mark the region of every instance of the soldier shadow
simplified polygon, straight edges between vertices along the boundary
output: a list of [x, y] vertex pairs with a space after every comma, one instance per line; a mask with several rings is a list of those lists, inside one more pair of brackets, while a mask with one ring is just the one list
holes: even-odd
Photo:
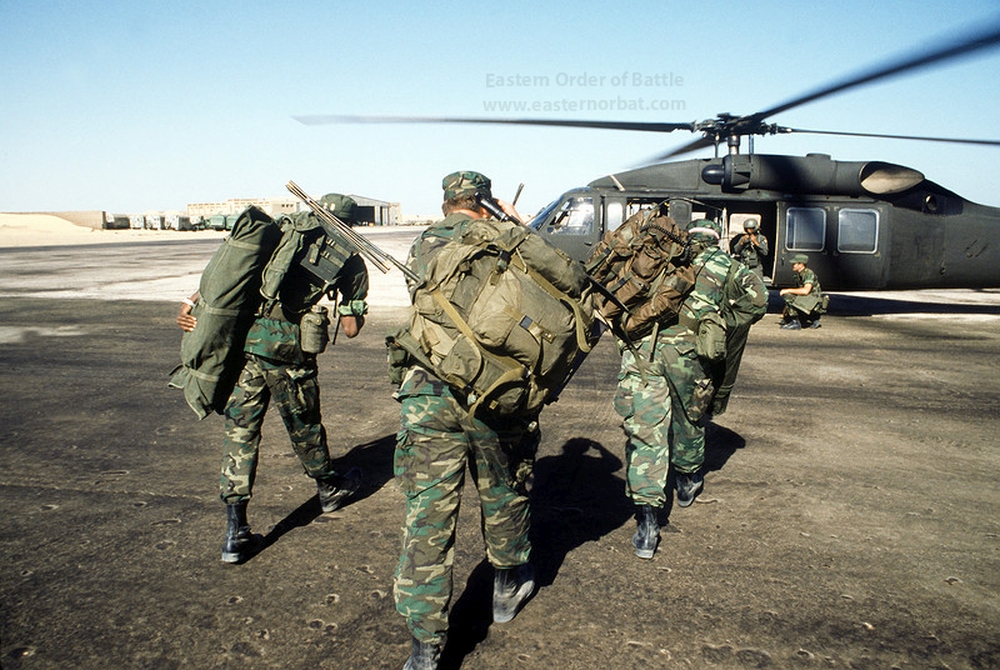
[[[346, 454], [333, 460], [338, 472], [346, 472], [352, 468], [358, 468], [362, 470], [364, 478], [362, 488], [351, 504], [367, 498], [379, 490], [393, 478], [393, 456], [396, 444], [396, 434], [389, 434], [375, 440], [352, 447]], [[318, 509], [318, 499], [314, 499], [316, 503]]]
[[710, 472], [722, 470], [728, 461], [737, 450], [742, 449], [746, 446], [746, 441], [742, 436], [730, 429], [712, 422], [706, 426], [706, 434], [705, 459], [703, 467], [705, 472]]
[[[377, 492], [392, 476], [392, 457], [395, 446], [395, 435], [389, 434], [378, 439], [353, 447], [343, 456], [333, 459], [337, 472], [343, 473], [353, 468], [360, 468], [363, 473], [363, 482], [358, 494], [348, 502], [348, 506], [356, 504]], [[266, 534], [258, 537], [253, 553], [244, 562], [248, 562], [265, 550], [276, 543], [285, 535], [295, 529], [304, 527], [310, 524], [323, 514], [317, 495], [313, 495], [279, 522]]]
[[614, 475], [625, 467], [623, 461], [598, 442], [585, 438], [574, 438], [564, 443], [561, 454], [540, 459], [535, 466], [532, 493], [532, 541], [537, 583], [540, 587], [552, 584], [569, 552], [585, 543], [595, 541], [621, 527], [633, 513], [633, 505], [626, 495], [624, 479]]
[[[583, 438], [574, 438], [564, 443], [561, 454], [540, 459], [535, 463], [531, 496], [533, 562], [536, 570], [536, 583], [538, 588], [552, 585], [569, 551], [587, 542], [596, 540], [620, 527], [632, 515], [632, 505], [625, 496], [623, 479], [613, 475], [624, 467], [622, 461], [597, 442]], [[487, 560], [482, 560], [472, 572], [461, 595], [450, 611], [448, 641], [441, 658], [441, 669], [460, 669], [463, 659], [487, 637], [492, 621], [492, 597], [494, 570]]]

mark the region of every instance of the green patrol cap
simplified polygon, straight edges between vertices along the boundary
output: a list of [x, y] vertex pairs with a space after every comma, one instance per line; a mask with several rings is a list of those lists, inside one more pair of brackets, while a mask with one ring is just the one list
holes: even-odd
[[480, 173], [473, 171], [458, 171], [450, 174], [443, 178], [442, 185], [444, 192], [444, 200], [446, 201], [480, 192], [491, 196], [491, 180]]
[[807, 255], [803, 254], [796, 254], [791, 257], [790, 261], [794, 264], [797, 263], [807, 264], [809, 259]]
[[323, 196], [320, 200], [320, 204], [328, 210], [335, 216], [342, 221], [349, 224], [354, 222], [354, 215], [357, 202], [349, 196], [334, 193], [330, 193]]

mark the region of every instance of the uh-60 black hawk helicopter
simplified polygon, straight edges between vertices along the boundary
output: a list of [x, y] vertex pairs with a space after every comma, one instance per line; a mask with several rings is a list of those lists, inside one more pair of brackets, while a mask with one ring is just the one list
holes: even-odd
[[701, 138], [655, 159], [661, 161], [695, 150], [726, 143], [729, 153], [720, 157], [659, 163], [607, 176], [565, 193], [538, 213], [528, 225], [577, 260], [585, 260], [602, 236], [640, 208], [664, 206], [681, 225], [708, 217], [724, 222], [729, 236], [743, 233], [745, 221], [752, 219], [771, 243], [771, 255], [764, 259], [766, 274], [775, 288], [793, 284], [790, 256], [804, 253], [827, 289], [1000, 288], [1000, 208], [980, 205], [924, 178], [919, 170], [878, 161], [844, 162], [826, 155], [788, 156], [739, 153], [742, 137], [793, 132], [1000, 146], [1000, 140], [945, 138], [796, 129], [765, 123], [767, 117], [854, 87], [996, 46], [1000, 41], [1000, 26], [990, 30], [862, 73], [758, 113], [744, 116], [722, 115], [697, 123], [672, 123], [531, 119], [323, 116], [296, 117], [305, 124], [354, 122], [507, 124], [668, 132], [683, 130], [703, 133]]

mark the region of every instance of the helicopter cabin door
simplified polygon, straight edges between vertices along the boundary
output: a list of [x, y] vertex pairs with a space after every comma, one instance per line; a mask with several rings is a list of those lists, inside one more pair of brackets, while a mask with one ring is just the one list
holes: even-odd
[[817, 274], [824, 289], [877, 289], [885, 287], [888, 268], [884, 254], [889, 245], [888, 211], [881, 203], [852, 200], [840, 202], [826, 200], [822, 202], [779, 203], [779, 222], [773, 285], [781, 287], [790, 286], [794, 283], [790, 259], [795, 254], [806, 254], [809, 259], [808, 266]]

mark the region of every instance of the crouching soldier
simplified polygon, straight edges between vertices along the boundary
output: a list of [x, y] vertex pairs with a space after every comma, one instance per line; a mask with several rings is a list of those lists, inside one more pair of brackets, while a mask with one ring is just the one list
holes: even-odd
[[785, 305], [783, 312], [783, 318], [779, 325], [782, 329], [797, 330], [804, 328], [820, 328], [820, 316], [826, 312], [828, 302], [828, 298], [823, 292], [816, 273], [807, 267], [808, 257], [804, 254], [795, 254], [791, 259], [794, 275], [795, 287], [781, 289], [780, 294], [784, 299]]

